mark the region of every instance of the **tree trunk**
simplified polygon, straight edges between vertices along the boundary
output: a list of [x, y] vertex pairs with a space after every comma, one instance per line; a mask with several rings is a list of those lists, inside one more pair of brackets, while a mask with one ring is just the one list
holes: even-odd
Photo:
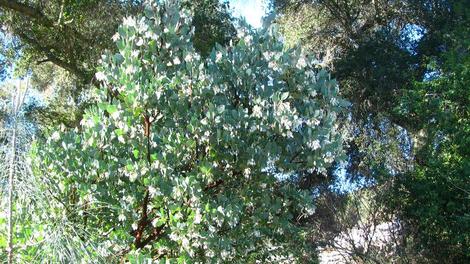
[[[8, 264], [12, 264], [13, 262], [13, 212], [12, 214], [13, 206], [13, 200], [14, 182], [15, 170], [16, 148], [16, 144], [17, 116], [17, 112], [15, 108], [14, 110], [13, 127], [11, 145], [11, 154], [9, 168], [9, 179], [8, 202], [8, 216], [7, 214], [8, 222]], [[19, 97], [18, 91], [16, 96]]]

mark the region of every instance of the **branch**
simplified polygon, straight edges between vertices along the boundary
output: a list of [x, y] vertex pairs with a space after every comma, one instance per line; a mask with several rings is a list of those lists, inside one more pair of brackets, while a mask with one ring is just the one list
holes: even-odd
[[150, 195], [149, 197], [149, 192], [147, 189], [143, 202], [142, 207], [142, 211], [140, 221], [139, 219], [137, 230], [130, 232], [135, 238], [134, 246], [139, 249], [144, 247], [159, 237], [163, 233], [164, 226], [157, 227], [153, 229], [149, 235], [144, 239], [143, 238], [144, 232], [146, 228], [153, 222], [149, 219], [149, 215], [147, 211]]
[[207, 185], [203, 190], [205, 192], [211, 189], [213, 189], [224, 183], [225, 182], [221, 179], [218, 179], [218, 180], [214, 182]]
[[44, 59], [43, 59], [36, 62], [37, 65], [39, 65], [46, 62], [50, 62], [50, 59], [48, 58]]
[[139, 221], [137, 229], [134, 234], [135, 238], [135, 244], [137, 248], [141, 248], [140, 247], [142, 243], [141, 240], [145, 229], [148, 224], [148, 219], [147, 208], [149, 200], [149, 191], [147, 190], [145, 194], [142, 206], [142, 210], [141, 217]]
[[46, 47], [42, 46], [37, 40], [28, 36], [24, 33], [18, 33], [19, 36], [27, 42], [37, 48], [37, 49], [45, 54], [49, 61], [57, 65], [74, 74], [78, 77], [84, 80], [87, 80], [87, 73], [83, 71], [78, 68], [73, 64], [69, 62], [67, 62], [59, 58], [51, 52], [49, 51], [51, 50]]
[[43, 14], [38, 10], [29, 6], [24, 4], [17, 1], [7, 0], [0, 0], [0, 7], [2, 7], [15, 11], [24, 15], [28, 17], [36, 20], [42, 25], [48, 27], [54, 27], [54, 23], [50, 20]]
[[[0, 0], [0, 10], [11, 11], [26, 19], [31, 21], [37, 25], [47, 28], [55, 35], [61, 36], [61, 40], [63, 40], [67, 47], [72, 49], [74, 53], [81, 53], [81, 46], [86, 46], [93, 42], [93, 40], [86, 37], [79, 32], [76, 28], [61, 24], [57, 24], [39, 9], [23, 3], [19, 1], [5, 0]], [[86, 82], [92, 81], [92, 75], [87, 70], [79, 68], [77, 62], [71, 62], [60, 58], [66, 56], [61, 56], [53, 53], [52, 48], [42, 45], [40, 39], [29, 35], [27, 33], [31, 28], [18, 28], [13, 32], [20, 37], [22, 41], [31, 45], [44, 54], [47, 58], [47, 60], [68, 71], [75, 75], [79, 78]], [[56, 50], [62, 50], [61, 46], [53, 49]], [[66, 54], [67, 57], [70, 54]]]
[[157, 238], [161, 235], [163, 230], [163, 226], [162, 226], [154, 229], [152, 233], [138, 245], [135, 246], [138, 248], [142, 248], [144, 247], [151, 242]]
[[[56, 28], [57, 25], [39, 10], [32, 7], [28, 5], [21, 3], [17, 1], [7, 0], [0, 0], [0, 7], [1, 7], [15, 11], [27, 17], [35, 20], [41, 25], [50, 28]], [[86, 42], [91, 41], [86, 38], [74, 29], [63, 25], [60, 27], [67, 33], [73, 33], [73, 35]]]

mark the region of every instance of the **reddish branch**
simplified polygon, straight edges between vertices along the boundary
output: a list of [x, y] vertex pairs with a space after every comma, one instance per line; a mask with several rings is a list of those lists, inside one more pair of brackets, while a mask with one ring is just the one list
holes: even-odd
[[163, 226], [159, 227], [153, 228], [149, 235], [145, 239], [144, 236], [145, 230], [152, 226], [151, 225], [152, 222], [148, 214], [148, 204], [150, 199], [148, 190], [147, 189], [142, 205], [142, 212], [136, 230], [132, 232], [133, 237], [134, 235], [135, 240], [134, 245], [135, 243], [136, 248], [143, 248], [151, 242], [158, 238], [163, 232]]
[[[148, 204], [150, 199], [148, 190], [146, 190], [144, 198], [142, 205], [142, 211], [140, 219], [138, 223], [137, 228], [132, 234], [134, 235], [135, 239], [134, 245], [138, 248], [142, 248], [160, 236], [163, 230], [163, 226], [159, 227], [153, 229], [150, 233], [145, 239], [143, 238], [144, 232], [149, 227], [151, 227], [151, 220], [148, 215]], [[145, 114], [143, 117], [144, 127], [144, 135], [147, 139], [147, 158], [149, 162], [151, 162], [150, 153], [150, 128], [151, 124], [149, 115]]]
[[154, 228], [150, 235], [148, 235], [148, 237], [140, 242], [139, 244], [135, 244], [137, 248], [142, 248], [149, 244], [151, 242], [158, 238], [163, 232], [163, 226], [159, 227]]
[[213, 189], [219, 186], [225, 182], [221, 179], [218, 179], [218, 180], [214, 182], [207, 185], [203, 190], [206, 191]]
[[150, 135], [150, 130], [151, 124], [149, 115], [145, 114], [147, 115], [144, 115], [144, 135], [147, 139], [147, 159], [150, 164], [151, 162], [151, 152]]
[[150, 119], [148, 115], [144, 115], [144, 135], [145, 137], [149, 137], [150, 133]]
[[142, 248], [149, 244], [160, 236], [163, 232], [164, 226], [157, 227], [152, 229], [149, 235], [145, 239], [144, 236], [145, 230], [152, 227], [152, 222], [149, 217], [148, 210], [148, 204], [150, 199], [149, 192], [146, 190], [144, 200], [142, 203], [142, 213], [140, 217], [139, 223], [137, 225], [137, 229], [131, 233], [135, 239], [134, 244], [136, 248]]
[[[221, 179], [219, 179], [207, 185], [203, 190], [204, 192], [208, 191], [212, 189], [214, 189], [221, 185], [225, 183], [225, 181]], [[233, 177], [242, 176], [242, 173], [239, 171], [233, 171]]]
[[140, 247], [143, 234], [143, 233], [148, 224], [148, 215], [147, 211], [149, 199], [149, 193], [150, 192], [146, 191], [142, 206], [142, 211], [140, 220], [139, 220], [137, 228], [134, 233], [136, 247]]

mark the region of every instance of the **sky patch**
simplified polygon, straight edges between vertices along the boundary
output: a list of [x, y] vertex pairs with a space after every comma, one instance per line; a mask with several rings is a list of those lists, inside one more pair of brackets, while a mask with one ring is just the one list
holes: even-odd
[[262, 23], [262, 18], [266, 13], [268, 4], [266, 0], [230, 0], [230, 6], [233, 13], [235, 17], [244, 17], [249, 24], [256, 28], [261, 27]]

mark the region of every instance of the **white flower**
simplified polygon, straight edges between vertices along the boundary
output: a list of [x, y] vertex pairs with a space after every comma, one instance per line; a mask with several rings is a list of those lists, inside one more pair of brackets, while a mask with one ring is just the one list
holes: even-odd
[[246, 32], [244, 31], [245, 30], [239, 29], [237, 31], [237, 37], [239, 38], [243, 38], [246, 34]]
[[130, 65], [127, 67], [126, 66], [125, 73], [127, 74], [131, 74], [135, 73], [136, 70], [134, 66]]
[[215, 254], [214, 251], [210, 250], [206, 250], [205, 253], [208, 258], [214, 258]]
[[251, 173], [251, 169], [249, 168], [245, 168], [243, 173], [246, 178], [249, 178]]
[[125, 19], [124, 17], [123, 24], [124, 26], [131, 27], [136, 27], [136, 22], [134, 18], [132, 17], [126, 17]]
[[325, 163], [332, 163], [334, 160], [334, 158], [331, 152], [327, 152], [325, 155], [324, 159]]
[[279, 120], [279, 122], [282, 126], [283, 127], [287, 130], [290, 130], [292, 127], [292, 122], [287, 116], [283, 115], [282, 115]]
[[309, 78], [315, 80], [315, 72], [311, 70], [309, 70], [305, 72], [305, 75]]
[[191, 62], [193, 59], [193, 57], [191, 53], [189, 53], [185, 56], [184, 60], [187, 62]]
[[157, 90], [155, 93], [157, 100], [160, 99], [161, 96], [163, 92], [161, 90]]
[[305, 212], [309, 215], [311, 215], [315, 213], [315, 207], [313, 206], [309, 206], [305, 208]]
[[300, 69], [305, 67], [307, 65], [304, 57], [300, 57], [302, 58], [299, 58], [297, 62], [296, 67]]
[[202, 215], [198, 209], [195, 214], [194, 221], [195, 224], [197, 224], [201, 223], [202, 217]]
[[254, 38], [250, 35], [248, 35], [244, 37], [244, 41], [248, 44], [252, 44], [251, 43], [253, 39]]
[[115, 43], [118, 39], [119, 41], [120, 36], [119, 33], [115, 33], [112, 37], [112, 39]]
[[226, 250], [222, 250], [221, 252], [221, 256], [223, 259], [227, 259], [225, 258], [229, 257], [230, 252]]
[[176, 56], [173, 60], [173, 64], [175, 65], [179, 65], [181, 62], [179, 58], [177, 57]]
[[144, 42], [142, 38], [139, 38], [136, 43], [137, 46], [142, 46]]
[[277, 70], [278, 68], [278, 66], [276, 62], [274, 61], [269, 61], [268, 66], [270, 68], [274, 70]]
[[278, 111], [281, 113], [291, 113], [292, 109], [291, 111], [290, 103], [288, 102], [281, 102], [277, 104], [278, 108]]
[[125, 201], [130, 204], [132, 204], [135, 200], [133, 196], [129, 195], [128, 195], [123, 198], [124, 200]]
[[255, 105], [253, 108], [253, 113], [251, 114], [255, 117], [259, 117], [258, 118], [262, 117], [263, 113], [262, 114], [262, 109], [259, 105]]
[[152, 220], [152, 226], [157, 227], [158, 222], [159, 218], [156, 218]]
[[55, 141], [59, 140], [60, 136], [60, 133], [56, 131], [51, 135], [51, 139]]
[[147, 31], [146, 33], [145, 31], [144, 37], [150, 39], [157, 40], [158, 38], [158, 37], [155, 33]]
[[330, 101], [331, 105], [335, 106], [339, 104], [339, 103], [338, 99], [333, 97], [333, 98], [330, 99]]
[[152, 197], [155, 196], [161, 196], [162, 194], [163, 193], [159, 190], [161, 189], [157, 189], [152, 186], [149, 187], [149, 192]]
[[139, 53], [139, 51], [137, 50], [132, 50], [131, 55], [131, 56], [135, 58], [138, 57]]
[[270, 76], [268, 76], [268, 81], [267, 85], [269, 86], [273, 86], [273, 82], [274, 82], [273, 78]]
[[272, 53], [270, 52], [264, 52], [263, 55], [266, 60], [270, 60], [272, 56]]
[[138, 226], [137, 223], [133, 223], [131, 226], [133, 230], [137, 230]]
[[177, 241], [178, 239], [178, 235], [174, 232], [172, 232], [169, 236], [170, 239], [174, 241]]
[[189, 238], [188, 240], [186, 237], [182, 239], [182, 245], [184, 248], [188, 248], [190, 244]]
[[121, 213], [118, 217], [118, 220], [122, 222], [124, 222], [126, 220], [126, 216], [125, 215]]
[[139, 30], [139, 32], [143, 32], [147, 31], [148, 27], [148, 25], [144, 22], [146, 22], [144, 17], [143, 16], [139, 22], [138, 32]]
[[307, 143], [308, 147], [314, 150], [319, 149], [321, 147], [320, 142], [319, 140], [314, 140]]
[[183, 214], [180, 212], [176, 212], [178, 213], [174, 214], [174, 218], [178, 220], [183, 218]]
[[216, 55], [216, 63], [218, 63], [222, 58], [222, 53], [221, 52], [217, 52]]
[[95, 76], [98, 81], [102, 81], [106, 80], [106, 75], [102, 72], [97, 72], [95, 75]]
[[129, 175], [129, 179], [132, 183], [133, 182], [138, 178], [138, 174], [134, 172], [131, 172]]

